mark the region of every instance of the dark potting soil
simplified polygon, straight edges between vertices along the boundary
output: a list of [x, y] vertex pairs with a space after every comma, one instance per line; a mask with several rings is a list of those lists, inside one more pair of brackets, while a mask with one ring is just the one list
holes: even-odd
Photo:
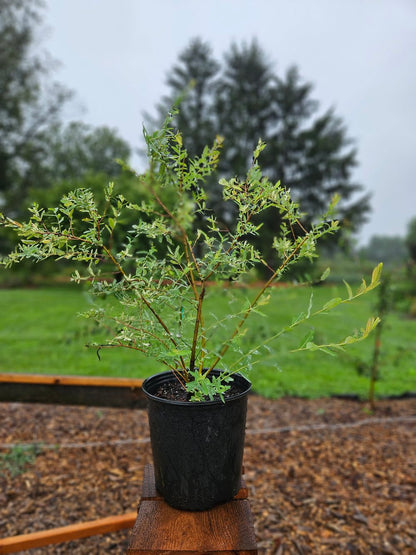
[[[178, 380], [174, 380], [174, 381], [163, 384], [161, 384], [154, 394], [158, 397], [165, 399], [174, 401], [187, 402], [191, 402], [191, 394], [187, 391], [183, 387]], [[228, 399], [243, 392], [243, 388], [234, 382], [230, 383], [230, 389], [224, 393], [224, 399]], [[216, 395], [213, 400], [220, 400], [219, 395]], [[206, 401], [210, 400], [207, 396]]]

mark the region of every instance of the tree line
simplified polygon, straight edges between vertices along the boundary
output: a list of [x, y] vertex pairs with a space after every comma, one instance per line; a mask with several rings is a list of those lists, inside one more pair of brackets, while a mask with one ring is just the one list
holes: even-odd
[[[316, 215], [322, 213], [335, 193], [341, 196], [337, 215], [347, 233], [355, 232], [366, 219], [370, 209], [370, 198], [361, 184], [355, 182], [353, 175], [357, 162], [357, 150], [341, 118], [330, 108], [322, 111], [317, 100], [312, 97], [313, 86], [302, 79], [298, 68], [292, 66], [282, 75], [278, 74], [257, 41], [231, 45], [221, 61], [214, 57], [210, 45], [199, 38], [191, 40], [167, 75], [168, 94], [161, 99], [153, 117], [145, 116], [149, 126], [162, 120], [173, 105], [179, 103], [179, 114], [174, 122], [181, 132], [190, 157], [198, 153], [218, 135], [224, 136], [223, 153], [217, 176], [210, 182], [208, 205], [227, 226], [233, 226], [233, 206], [222, 200], [219, 178], [223, 175], [240, 177], [245, 174], [258, 139], [262, 138], [268, 144], [259, 160], [265, 172], [271, 179], [289, 187], [306, 214], [304, 225], [311, 225]], [[13, 217], [21, 217], [30, 201], [41, 199], [45, 203], [59, 191], [83, 185], [97, 187], [114, 177], [123, 181], [125, 188], [133, 191], [139, 186], [125, 176], [115, 159], [129, 159], [131, 148], [114, 130], [107, 127], [95, 128], [78, 121], [63, 123], [64, 110], [74, 97], [72, 91], [53, 80], [53, 62], [47, 54], [39, 52], [35, 47], [42, 22], [42, 2], [38, 0], [0, 0], [0, 201], [4, 212]], [[280, 224], [279, 214], [271, 211], [262, 219], [263, 235], [278, 235]]]
[[10, 216], [17, 217], [21, 216], [28, 201], [36, 198], [36, 194], [52, 187], [61, 180], [82, 178], [88, 173], [101, 173], [108, 176], [119, 175], [120, 169], [115, 158], [129, 158], [131, 149], [129, 145], [117, 135], [116, 131], [104, 126], [95, 128], [80, 122], [63, 123], [64, 112], [73, 97], [73, 92], [53, 79], [53, 69], [57, 63], [46, 53], [38, 50], [37, 45], [42, 22], [42, 2], [35, 0], [0, 0], [0, 198], [3, 208]]

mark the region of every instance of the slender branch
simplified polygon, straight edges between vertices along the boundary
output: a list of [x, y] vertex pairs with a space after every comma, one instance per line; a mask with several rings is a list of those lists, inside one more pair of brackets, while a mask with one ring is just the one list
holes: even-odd
[[[140, 293], [139, 294], [140, 298], [162, 327], [165, 331], [169, 339], [176, 348], [178, 348], [178, 344], [172, 336], [168, 328], [162, 319], [159, 315], [153, 308], [147, 299]], [[181, 364], [180, 364], [186, 376], [187, 376], [187, 371], [185, 362], [182, 356], [180, 354], [179, 359]]]
[[151, 337], [156, 341], [160, 343], [167, 349], [167, 344], [159, 337], [154, 333], [150, 331], [143, 328], [136, 327], [121, 320], [118, 320], [115, 318], [112, 319], [118, 324], [128, 329], [140, 332]]
[[[235, 361], [229, 368], [232, 368], [238, 365], [246, 356], [254, 353], [266, 345], [274, 341], [286, 333], [291, 331], [305, 322], [314, 318], [319, 315], [324, 314], [329, 310], [325, 304], [324, 306], [305, 316], [296, 320], [275, 334], [267, 338], [262, 340], [262, 342], [249, 350], [246, 354]], [[337, 305], [338, 306], [350, 303], [373, 289], [377, 285], [378, 281], [372, 281], [369, 285], [364, 288], [360, 289], [354, 294], [345, 299], [341, 299]], [[379, 317], [369, 320], [362, 336], [354, 339], [352, 342], [356, 342], [364, 339], [373, 328], [376, 327], [376, 331], [382, 321]], [[345, 340], [335, 344], [321, 345], [315, 346], [318, 348], [337, 348], [351, 343]], [[302, 348], [293, 349], [289, 352], [297, 352], [309, 350], [310, 349], [304, 347]], [[234, 370], [229, 373], [232, 374], [239, 370]]]
[[91, 344], [93, 345], [88, 344], [85, 346], [89, 348], [94, 347], [98, 348], [97, 349], [97, 355], [100, 360], [99, 351], [100, 350], [106, 348], [117, 348], [121, 347], [130, 349], [138, 351], [146, 354], [146, 353], [145, 349], [136, 346], [130, 345], [125, 344], [121, 342], [117, 342], [116, 344]]
[[[172, 344], [178, 349], [178, 345], [173, 337], [168, 328], [160, 316], [154, 309], [151, 305], [149, 301], [145, 298], [141, 292], [139, 292], [139, 296], [142, 301], [153, 315], [164, 330]], [[110, 259], [117, 268], [124, 278], [128, 281], [128, 278], [124, 271], [122, 267], [114, 257], [105, 245], [103, 248]], [[186, 365], [184, 359], [180, 354], [179, 358], [181, 367], [185, 374], [187, 379], [187, 374]]]
[[218, 355], [205, 374], [207, 376], [224, 356], [228, 350], [231, 342], [239, 332], [249, 315], [255, 307], [266, 290], [296, 254], [309, 236], [305, 236], [302, 240], [290, 254], [275, 271], [258, 292], [244, 313], [230, 337], [221, 349]]
[[150, 187], [151, 193], [157, 202], [169, 217], [178, 227], [181, 233], [186, 258], [188, 263], [189, 271], [191, 278], [191, 283], [193, 291], [194, 291], [195, 299], [198, 300], [198, 293], [196, 287], [195, 279], [192, 268], [191, 259], [192, 257], [192, 262], [200, 277], [201, 277], [199, 266], [197, 261], [193, 252], [192, 246], [189, 241], [188, 235], [183, 227], [177, 219], [167, 207], [160, 198], [152, 187]]
[[202, 309], [203, 300], [205, 295], [205, 284], [203, 281], [202, 285], [201, 292], [199, 296], [198, 302], [196, 319], [194, 329], [192, 344], [190, 360], [189, 367], [190, 371], [193, 371], [195, 366], [195, 357], [196, 349], [198, 341], [198, 336], [199, 328], [201, 323]]
[[[100, 357], [98, 353], [100, 349], [107, 348], [125, 348], [135, 350], [147, 354], [145, 349], [140, 348], [136, 346], [130, 345], [125, 344], [119, 341], [115, 344], [103, 344], [95, 345], [95, 347], [98, 347], [97, 355]], [[183, 388], [186, 389], [185, 383], [180, 372], [173, 366], [164, 360], [160, 361], [167, 366], [174, 374]], [[91, 347], [88, 344], [87, 347]]]
[[[189, 366], [191, 371], [193, 371], [195, 364], [195, 356], [199, 329], [201, 322], [203, 328], [202, 309], [202, 305], [205, 293], [205, 286], [198, 263], [195, 256], [187, 234], [185, 230], [181, 224], [159, 197], [152, 187], [150, 189], [153, 196], [160, 206], [177, 226], [181, 233], [183, 245], [189, 271], [189, 280], [187, 279], [193, 291], [194, 297], [198, 304], [195, 322], [190, 361]], [[198, 291], [193, 270], [194, 266], [202, 282], [200, 294]]]
[[[159, 315], [153, 308], [147, 299], [143, 295], [142, 293], [139, 293], [140, 298], [162, 327], [173, 345], [178, 349], [178, 345], [168, 328]], [[108, 247], [104, 245], [99, 245], [113, 264], [117, 269], [126, 281], [130, 281], [123, 268], [113, 255]], [[74, 235], [70, 236], [49, 231], [45, 229], [44, 233], [58, 237], [64, 237], [68, 239], [86, 243], [90, 245], [94, 244], [91, 240], [85, 239]], [[180, 365], [187, 378], [186, 364], [182, 356], [179, 356]]]

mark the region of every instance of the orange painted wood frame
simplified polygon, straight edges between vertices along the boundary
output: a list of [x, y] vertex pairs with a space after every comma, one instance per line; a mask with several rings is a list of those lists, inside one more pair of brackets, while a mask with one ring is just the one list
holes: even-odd
[[131, 408], [145, 408], [146, 401], [142, 388], [143, 380], [130, 378], [96, 377], [48, 375], [10, 373], [0, 373], [0, 402], [20, 402], [93, 406], [101, 406]]
[[137, 512], [131, 512], [123, 515], [107, 517], [93, 521], [74, 524], [63, 527], [0, 539], [0, 554], [14, 553], [20, 551], [79, 539], [90, 536], [109, 533], [133, 527], [137, 516]]
[[64, 375], [23, 374], [18, 373], [0, 373], [0, 382], [15, 383], [25, 383], [49, 385], [75, 385], [92, 386], [131, 387], [141, 387], [143, 380], [139, 379], [129, 378], [100, 377], [90, 376]]

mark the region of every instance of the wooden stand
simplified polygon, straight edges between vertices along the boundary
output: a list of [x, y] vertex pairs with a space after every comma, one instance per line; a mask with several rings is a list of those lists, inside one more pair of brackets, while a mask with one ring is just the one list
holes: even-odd
[[156, 491], [153, 466], [147, 464], [144, 474], [142, 495], [138, 510], [138, 514], [129, 542], [128, 554], [133, 555], [138, 554], [145, 555], [182, 553], [187, 555], [194, 554], [222, 554], [233, 553], [242, 555], [257, 554], [257, 550], [250, 506], [247, 497], [247, 490], [243, 484], [235, 498], [231, 501], [215, 507], [209, 511], [191, 512], [178, 510], [168, 506]]

